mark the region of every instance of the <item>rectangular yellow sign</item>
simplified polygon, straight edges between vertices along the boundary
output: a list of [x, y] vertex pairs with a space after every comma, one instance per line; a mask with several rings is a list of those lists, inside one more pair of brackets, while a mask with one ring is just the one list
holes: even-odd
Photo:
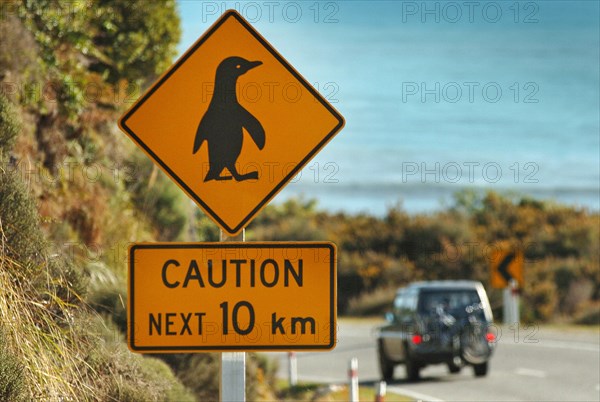
[[337, 300], [336, 265], [337, 258], [335, 245], [329, 242], [259, 243], [233, 243], [138, 243], [129, 247], [128, 345], [132, 351], [140, 353], [181, 353], [215, 351], [296, 350], [330, 350], [336, 346], [336, 304]]

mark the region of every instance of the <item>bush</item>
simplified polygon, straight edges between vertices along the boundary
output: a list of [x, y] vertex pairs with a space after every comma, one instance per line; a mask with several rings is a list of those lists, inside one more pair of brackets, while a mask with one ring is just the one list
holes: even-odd
[[85, 380], [94, 390], [95, 394], [94, 399], [100, 400], [131, 401], [193, 401], [195, 397], [177, 379], [171, 369], [162, 361], [154, 358], [133, 354], [127, 348], [124, 342], [123, 336], [112, 323], [104, 321], [97, 317], [82, 318], [81, 322], [86, 324], [78, 335], [88, 340], [89, 347], [84, 351], [80, 351], [88, 368], [85, 372]]
[[6, 97], [4, 94], [0, 93], [0, 161], [2, 161], [2, 155], [10, 150], [20, 129], [20, 122], [18, 116], [14, 107]]
[[325, 231], [319, 224], [316, 209], [316, 201], [312, 200], [308, 201], [301, 199], [290, 199], [279, 205], [273, 205], [266, 208], [258, 215], [255, 221], [251, 224], [249, 236], [254, 239], [258, 239], [266, 241], [314, 241], [323, 240], [327, 238]]
[[[157, 356], [165, 361], [171, 366], [182, 383], [192, 390], [198, 401], [214, 401], [219, 400], [220, 354], [216, 353], [198, 353], [196, 354], [162, 354]], [[270, 362], [266, 357], [249, 352], [246, 356], [246, 397], [248, 401], [263, 400], [275, 400], [273, 392], [275, 386], [277, 367], [276, 363]]]
[[151, 220], [153, 226], [157, 232], [158, 241], [171, 241], [180, 240], [186, 235], [186, 231], [191, 212], [189, 200], [181, 190], [144, 155], [139, 152], [134, 152], [134, 163], [136, 167], [135, 175], [127, 177], [127, 189], [132, 193], [132, 200], [138, 209]]
[[25, 388], [23, 372], [23, 368], [16, 358], [8, 349], [7, 341], [0, 327], [0, 400], [5, 401], [12, 401], [25, 400]]
[[93, 42], [105, 56], [101, 59], [96, 59], [90, 67], [92, 71], [98, 71], [104, 76], [108, 82], [116, 83], [123, 78], [129, 81], [150, 80], [156, 77], [166, 70], [177, 53], [176, 46], [179, 41], [181, 32], [175, 0], [167, 0], [159, 2], [144, 2], [125, 0], [100, 0], [95, 5], [96, 11], [90, 21]]
[[220, 230], [216, 223], [215, 223], [202, 212], [198, 211], [196, 214], [196, 220], [195, 229], [198, 240], [204, 242], [215, 242], [220, 240]]
[[575, 318], [574, 322], [581, 325], [600, 326], [600, 303], [596, 302], [594, 303], [590, 303], [584, 306]]
[[397, 288], [393, 287], [389, 287], [385, 288], [379, 288], [367, 293], [363, 293], [359, 296], [350, 300], [348, 307], [347, 314], [354, 316], [382, 316], [386, 311], [390, 310], [393, 301], [396, 294]]
[[220, 364], [219, 360], [220, 354], [201, 353], [196, 354], [168, 354], [156, 356], [166, 361], [172, 367], [180, 381], [191, 390], [199, 401], [215, 401], [219, 399], [219, 378], [220, 374], [219, 370]]
[[35, 204], [28, 194], [25, 186], [16, 173], [3, 171], [0, 170], [0, 229], [0, 241], [5, 250], [6, 256], [18, 261], [29, 267], [40, 264], [44, 260], [45, 242], [40, 227], [39, 219]]
[[88, 313], [85, 309], [57, 301], [57, 305], [53, 307], [45, 303], [41, 295], [25, 283], [20, 284], [10, 279], [8, 272], [19, 267], [15, 263], [0, 254], [0, 287], [3, 291], [0, 300], [0, 315], [4, 320], [0, 325], [0, 382], [0, 400], [43, 400], [47, 399], [86, 400], [122, 400], [151, 401], [173, 400], [193, 401], [193, 397], [176, 378], [171, 370], [161, 361], [132, 354], [127, 348], [119, 331], [110, 323], [104, 322], [100, 317]]
[[51, 309], [58, 301], [78, 304], [80, 296], [85, 293], [86, 281], [80, 270], [68, 261], [52, 256], [48, 256], [49, 245], [40, 228], [39, 216], [34, 203], [27, 191], [25, 186], [16, 173], [0, 171], [0, 246], [3, 256], [19, 263], [25, 269], [18, 272], [18, 278], [26, 282], [46, 295], [45, 303]]
[[[62, 398], [77, 400], [194, 400], [164, 363], [131, 354], [126, 347], [121, 334], [109, 324], [103, 323], [98, 317], [91, 316], [81, 302], [86, 281], [80, 268], [56, 255], [47, 255], [46, 241], [39, 227], [39, 219], [34, 204], [21, 181], [15, 174], [3, 172], [0, 176], [0, 290], [0, 315], [3, 319], [0, 328], [3, 337], [0, 341], [0, 400], [12, 400], [21, 398], [25, 400]], [[117, 301], [116, 291], [104, 300]], [[119, 317], [117, 307], [113, 305], [115, 317]]]
[[[280, 205], [269, 207], [253, 222], [253, 233], [259, 239], [303, 239], [307, 229], [316, 228], [323, 238], [336, 241], [338, 248], [338, 313], [369, 314], [379, 311], [385, 302], [380, 289], [396, 288], [417, 280], [472, 279], [489, 284], [491, 250], [501, 247], [523, 250], [525, 254], [523, 297], [523, 316], [526, 321], [549, 321], [555, 319], [594, 321], [594, 316], [587, 314], [590, 305], [597, 305], [600, 298], [600, 282], [598, 276], [599, 235], [598, 214], [579, 209], [512, 195], [508, 196], [495, 193], [479, 193], [471, 191], [457, 194], [455, 205], [445, 211], [429, 215], [409, 216], [397, 207], [391, 208], [385, 216], [330, 214], [314, 210], [314, 203], [292, 200]], [[496, 312], [501, 310], [502, 292], [488, 289]]]
[[127, 288], [126, 283], [116, 278], [112, 280], [94, 287], [90, 292], [86, 300], [92, 308], [99, 313], [105, 316], [113, 322], [121, 333], [125, 334], [127, 330], [127, 312], [126, 308], [127, 292]]

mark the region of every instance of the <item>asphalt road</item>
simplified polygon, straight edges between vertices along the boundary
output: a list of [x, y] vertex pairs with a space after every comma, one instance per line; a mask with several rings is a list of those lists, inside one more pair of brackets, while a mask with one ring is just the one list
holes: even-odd
[[[600, 334], [597, 330], [555, 329], [544, 327], [525, 327], [515, 328], [499, 327], [498, 346], [492, 360], [488, 376], [484, 378], [475, 378], [470, 367], [463, 368], [460, 374], [449, 374], [445, 365], [429, 366], [421, 371], [422, 380], [417, 383], [409, 383], [404, 380], [404, 366], [397, 366], [395, 373], [395, 381], [388, 385], [388, 389], [413, 398], [430, 401], [600, 401]], [[361, 385], [372, 386], [379, 378], [376, 354], [374, 329], [379, 323], [372, 321], [349, 321], [339, 321], [338, 345], [332, 352], [307, 352], [297, 353], [298, 377], [300, 381], [331, 383], [346, 383], [349, 360], [357, 356], [359, 364], [358, 372]], [[284, 353], [272, 353], [273, 357], [280, 360], [280, 377], [287, 378], [288, 356]]]

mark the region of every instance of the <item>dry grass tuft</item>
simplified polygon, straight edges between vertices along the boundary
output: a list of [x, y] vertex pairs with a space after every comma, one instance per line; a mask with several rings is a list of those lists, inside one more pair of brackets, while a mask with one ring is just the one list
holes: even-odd
[[[15, 357], [21, 367], [14, 370], [21, 372], [21, 380], [23, 384], [18, 395], [13, 395], [16, 400], [64, 399], [83, 400], [94, 399], [94, 389], [86, 383], [85, 377], [93, 370], [83, 357], [82, 352], [88, 348], [89, 343], [75, 332], [75, 327], [68, 322], [60, 326], [55, 319], [56, 312], [49, 309], [49, 301], [32, 297], [28, 282], [15, 279], [15, 275], [8, 274], [24, 270], [17, 262], [0, 254], [0, 316], [4, 318], [0, 324], [0, 331], [4, 335], [2, 350]], [[47, 294], [53, 301], [53, 310], [58, 306], [62, 311], [62, 320], [73, 320], [73, 308], [55, 295]]]

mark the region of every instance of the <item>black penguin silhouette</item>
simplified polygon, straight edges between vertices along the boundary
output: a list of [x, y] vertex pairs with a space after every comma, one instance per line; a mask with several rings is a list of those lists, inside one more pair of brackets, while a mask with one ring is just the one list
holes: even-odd
[[[224, 59], [217, 68], [213, 96], [206, 112], [199, 123], [194, 143], [193, 155], [199, 150], [205, 140], [208, 144], [209, 170], [204, 179], [205, 182], [212, 180], [227, 180], [234, 179], [238, 181], [258, 178], [258, 172], [254, 171], [243, 174], [238, 173], [235, 164], [241, 152], [244, 137], [243, 128], [247, 131], [260, 150], [265, 146], [265, 132], [259, 121], [237, 101], [236, 87], [237, 79], [249, 70], [262, 64], [261, 61], [249, 61], [236, 56]], [[226, 167], [232, 176], [220, 175]]]

